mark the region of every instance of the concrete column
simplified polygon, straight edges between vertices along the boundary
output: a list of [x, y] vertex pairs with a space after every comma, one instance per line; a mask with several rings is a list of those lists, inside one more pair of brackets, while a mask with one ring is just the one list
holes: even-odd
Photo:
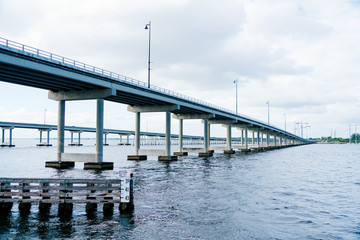
[[277, 146], [277, 138], [275, 134], [274, 137], [274, 145]]
[[209, 129], [208, 119], [204, 119], [204, 152], [208, 152], [208, 136], [209, 132], [208, 127]]
[[58, 100], [58, 119], [57, 138], [57, 161], [60, 162], [61, 162], [61, 154], [64, 153], [64, 146], [65, 120], [65, 102], [64, 100], [60, 100], [59, 102]]
[[182, 152], [183, 152], [183, 119], [179, 119], [179, 151]]
[[129, 135], [127, 135], [127, 143], [129, 146]]
[[231, 140], [232, 142], [231, 129], [231, 124], [228, 124], [227, 127], [227, 136], [226, 140], [227, 146], [227, 150], [231, 150], [232, 149], [232, 145]]
[[211, 133], [210, 135], [211, 131], [210, 130], [211, 126], [209, 123], [208, 128], [208, 135], [207, 136], [208, 148], [210, 148], [210, 139]]
[[266, 136], [266, 142], [268, 148], [270, 145], [270, 136], [268, 132]]
[[246, 126], [245, 131], [245, 140], [244, 138], [245, 142], [245, 149], [248, 150], [248, 129]]
[[47, 133], [47, 145], [50, 145], [50, 130], [48, 130]]
[[284, 145], [282, 143], [282, 136], [280, 136], [280, 146]]
[[5, 129], [2, 129], [2, 144], [4, 144], [5, 140]]
[[166, 151], [166, 156], [170, 156], [171, 154], [171, 114], [170, 112], [166, 112], [166, 141], [165, 145]]
[[40, 143], [42, 143], [42, 131], [43, 130], [39, 129], [40, 135]]
[[241, 144], [243, 147], [244, 143], [244, 131], [242, 128], [241, 133]]
[[107, 141], [107, 137], [108, 133], [104, 133], [104, 140], [105, 140], [103, 144], [103, 145], [107, 146], [108, 145]]
[[260, 149], [260, 137], [262, 137], [262, 134], [261, 134], [259, 129], [258, 128], [257, 135], [257, 144]]
[[96, 159], [97, 163], [99, 163], [103, 162], [103, 129], [104, 109], [104, 100], [102, 99], [97, 99], [97, 109], [96, 128]]
[[71, 144], [73, 144], [73, 132], [71, 132]]
[[252, 131], [252, 145], [254, 145], [254, 141], [255, 131]]
[[78, 134], [78, 143], [80, 147], [81, 144], [81, 131], [79, 131]]
[[14, 129], [10, 128], [10, 132], [9, 143], [11, 147], [12, 145], [12, 130]]
[[135, 149], [136, 155], [139, 155], [140, 143], [140, 119], [141, 115], [140, 117], [140, 112], [136, 112], [135, 127]]

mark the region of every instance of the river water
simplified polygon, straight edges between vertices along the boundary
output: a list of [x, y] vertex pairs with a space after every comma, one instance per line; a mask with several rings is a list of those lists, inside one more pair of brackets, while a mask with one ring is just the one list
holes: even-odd
[[[116, 206], [112, 216], [104, 216], [101, 207], [90, 219], [86, 214], [84, 205], [75, 205], [72, 216], [67, 219], [62, 219], [58, 216], [57, 205], [52, 206], [48, 218], [39, 217], [38, 205], [33, 204], [29, 215], [23, 216], [19, 214], [18, 205], [14, 204], [10, 215], [2, 216], [0, 222], [0, 239], [360, 239], [360, 145], [317, 144], [256, 153], [238, 153], [228, 156], [216, 151], [213, 157], [199, 158], [194, 154], [174, 162], [158, 162], [154, 156], [144, 162], [126, 161], [126, 155], [133, 154], [133, 146], [117, 146], [115, 141], [108, 141], [111, 145], [103, 148], [105, 161], [114, 161], [114, 170], [100, 171], [83, 170], [82, 163], [77, 163], [74, 169], [58, 170], [44, 167], [45, 161], [55, 160], [56, 147], [34, 147], [36, 140], [25, 140], [17, 139], [15, 148], [0, 148], [0, 177], [77, 178], [116, 178], [120, 169], [130, 170], [134, 173], [135, 209], [134, 214], [125, 216], [120, 215]], [[85, 147], [66, 147], [65, 152], [94, 152], [94, 140], [84, 140]]]

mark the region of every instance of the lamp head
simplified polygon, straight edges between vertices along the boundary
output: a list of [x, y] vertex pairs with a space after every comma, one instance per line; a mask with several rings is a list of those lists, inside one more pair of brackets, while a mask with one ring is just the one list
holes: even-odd
[[148, 29], [148, 24], [146, 24], [145, 29]]

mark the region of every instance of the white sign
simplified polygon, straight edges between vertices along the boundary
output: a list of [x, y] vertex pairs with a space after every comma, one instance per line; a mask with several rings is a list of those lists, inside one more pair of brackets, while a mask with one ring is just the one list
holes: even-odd
[[128, 171], [124, 170], [120, 170], [119, 173], [120, 178], [121, 182], [121, 202], [130, 202], [130, 187], [131, 173]]

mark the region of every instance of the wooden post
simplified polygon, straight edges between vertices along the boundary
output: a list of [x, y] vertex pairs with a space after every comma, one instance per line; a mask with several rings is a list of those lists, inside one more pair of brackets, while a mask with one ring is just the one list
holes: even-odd
[[[2, 215], [4, 214], [5, 216], [9, 214], [11, 211], [11, 207], [12, 209], [13, 203], [11, 202], [2, 202], [4, 203], [0, 203], [0, 215]], [[1, 192], [11, 192], [11, 190], [6, 188], [10, 188], [10, 183], [8, 182], [1, 182], [0, 187], [1, 185]], [[11, 198], [11, 196], [2, 196], [4, 197], [0, 197], [1, 198]]]
[[[30, 212], [31, 207], [31, 203], [28, 203], [20, 202], [18, 206], [19, 207], [20, 215], [25, 216], [23, 215], [28, 215]], [[19, 193], [27, 193], [31, 191], [29, 189], [25, 189], [28, 185], [29, 187], [29, 183], [20, 182], [19, 185]], [[22, 196], [22, 199], [30, 199], [30, 196]]]
[[[93, 217], [94, 215], [94, 213], [97, 209], [97, 204], [95, 203], [88, 202], [86, 205], [86, 212], [88, 216], [89, 217]], [[92, 188], [90, 187], [94, 187], [94, 183], [87, 183], [87, 187]], [[85, 199], [95, 199], [95, 197], [88, 197]], [[97, 191], [95, 190], [90, 190], [91, 193], [95, 193]]]
[[[104, 216], [108, 217], [113, 215], [113, 213], [114, 203], [104, 203], [103, 206], [103, 212]], [[106, 187], [110, 187], [113, 185], [110, 183], [106, 183], [105, 185]], [[104, 199], [114, 199], [111, 197], [104, 197]], [[111, 193], [112, 193], [112, 190], [109, 190], [106, 192]]]

